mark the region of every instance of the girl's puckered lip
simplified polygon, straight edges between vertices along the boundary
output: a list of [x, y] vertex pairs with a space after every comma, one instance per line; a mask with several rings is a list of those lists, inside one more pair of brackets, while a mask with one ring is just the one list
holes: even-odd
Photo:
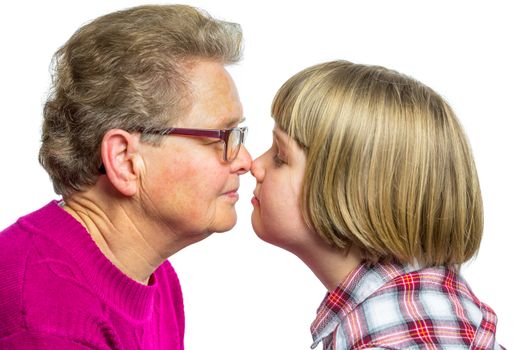
[[257, 196], [254, 191], [254, 195], [251, 200], [252, 205], [256, 206], [260, 206], [260, 202]]

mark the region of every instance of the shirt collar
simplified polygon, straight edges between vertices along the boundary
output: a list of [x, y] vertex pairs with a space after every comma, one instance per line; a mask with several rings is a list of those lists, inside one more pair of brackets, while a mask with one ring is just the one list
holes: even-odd
[[400, 275], [408, 273], [417, 269], [417, 267], [410, 265], [401, 265], [393, 263], [378, 263], [372, 266], [362, 263], [347, 276], [343, 282], [332, 291], [327, 293], [320, 306], [317, 311], [317, 316], [311, 326], [311, 331], [313, 339], [313, 343], [311, 347], [313, 349], [326, 337], [332, 333], [340, 322], [361, 303], [376, 291], [389, 281]]

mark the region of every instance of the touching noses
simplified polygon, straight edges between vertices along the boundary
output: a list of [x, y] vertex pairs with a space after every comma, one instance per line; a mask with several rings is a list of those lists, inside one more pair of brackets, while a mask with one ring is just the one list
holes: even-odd
[[252, 176], [254, 176], [257, 182], [262, 182], [262, 181], [264, 177], [264, 170], [261, 158], [263, 157], [261, 156], [256, 159], [252, 162], [251, 169], [250, 169]]
[[235, 166], [235, 172], [240, 174], [244, 174], [250, 170], [252, 166], [252, 158], [250, 154], [246, 148], [242, 144], [236, 159], [233, 161]]

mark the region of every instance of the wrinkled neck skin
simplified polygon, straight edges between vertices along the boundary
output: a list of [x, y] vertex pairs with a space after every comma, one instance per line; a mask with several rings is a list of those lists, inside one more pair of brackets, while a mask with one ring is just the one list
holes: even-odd
[[95, 186], [83, 192], [77, 192], [65, 198], [63, 209], [75, 218], [88, 232], [101, 251], [119, 270], [132, 279], [139, 283], [147, 285], [151, 275], [160, 265], [172, 255], [187, 246], [203, 239], [210, 233], [185, 235], [171, 227], [166, 227], [162, 222], [154, 220], [145, 213], [139, 201], [133, 198], [120, 196], [109, 189], [102, 189], [99, 181]]

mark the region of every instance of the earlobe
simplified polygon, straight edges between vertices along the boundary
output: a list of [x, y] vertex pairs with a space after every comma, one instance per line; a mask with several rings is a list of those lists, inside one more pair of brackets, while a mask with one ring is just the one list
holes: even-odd
[[120, 129], [111, 129], [105, 134], [101, 143], [101, 157], [106, 173], [107, 178], [116, 190], [125, 196], [132, 196], [137, 192], [139, 177], [138, 168], [135, 163], [138, 155], [136, 154], [138, 138], [137, 136]]

